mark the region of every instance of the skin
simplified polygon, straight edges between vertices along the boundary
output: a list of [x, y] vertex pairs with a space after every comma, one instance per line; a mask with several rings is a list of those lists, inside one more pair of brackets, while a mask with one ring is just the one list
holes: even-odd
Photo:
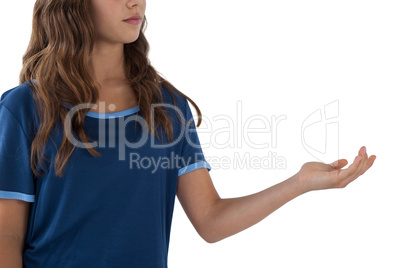
[[[217, 192], [208, 171], [204, 168], [198, 169], [179, 176], [177, 188], [177, 196], [185, 212], [195, 228], [202, 238], [209, 243], [213, 243], [235, 234], [257, 223], [291, 200], [303, 194], [311, 191], [335, 188], [343, 188], [363, 174], [372, 166], [376, 157], [375, 155], [368, 157], [365, 146], [362, 146], [352, 164], [347, 169], [341, 169], [349, 163], [346, 159], [341, 159], [329, 164], [317, 162], [309, 162], [304, 164], [298, 173], [280, 183], [256, 193], [242, 197], [221, 199]], [[130, 25], [122, 21], [138, 13], [143, 18], [146, 6], [145, 0], [91, 0], [97, 35], [96, 45], [92, 57], [92, 64], [95, 78], [101, 85], [99, 101], [105, 101], [107, 105], [113, 102], [117, 107], [116, 111], [127, 109], [136, 105], [136, 99], [130, 87], [126, 86], [127, 80], [124, 76], [123, 59], [123, 45], [134, 41], [139, 37], [140, 25]]]
[[[93, 71], [93, 76], [100, 85], [99, 94], [99, 98], [96, 104], [99, 105], [99, 102], [105, 102], [107, 110], [102, 112], [115, 112], [125, 110], [136, 106], [138, 103], [137, 99], [124, 74], [124, 44], [131, 43], [137, 40], [139, 36], [141, 24], [137, 25], [129, 24], [123, 21], [128, 18], [138, 14], [143, 19], [146, 8], [146, 0], [91, 0], [91, 6], [96, 35], [96, 39], [94, 49], [91, 58], [91, 63]], [[95, 112], [100, 112], [97, 106], [91, 109]], [[110, 104], [114, 104], [110, 108], [116, 109], [108, 109]]]
[[326, 164], [318, 162], [308, 162], [301, 167], [300, 171], [288, 179], [271, 187], [257, 193], [242, 197], [221, 199], [215, 189], [212, 182], [208, 171], [204, 168], [196, 170], [179, 176], [177, 191], [177, 196], [184, 210], [197, 231], [204, 240], [210, 243], [214, 243], [237, 233], [257, 223], [291, 200], [303, 194], [311, 191], [335, 188], [343, 188], [363, 174], [372, 166], [376, 156], [374, 155], [368, 157], [365, 146], [362, 146], [352, 164], [347, 169], [341, 169], [348, 164], [347, 159], [341, 159], [330, 164]]

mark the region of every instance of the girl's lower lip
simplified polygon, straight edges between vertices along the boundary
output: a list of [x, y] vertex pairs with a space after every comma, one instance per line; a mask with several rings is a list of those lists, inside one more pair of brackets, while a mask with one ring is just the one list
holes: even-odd
[[140, 24], [141, 20], [142, 19], [132, 19], [128, 20], [123, 20], [126, 22], [130, 24], [136, 25]]

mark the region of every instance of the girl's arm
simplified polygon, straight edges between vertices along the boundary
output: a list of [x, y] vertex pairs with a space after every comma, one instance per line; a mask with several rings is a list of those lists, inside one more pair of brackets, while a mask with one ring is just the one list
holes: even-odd
[[311, 162], [304, 164], [298, 173], [286, 180], [278, 184], [257, 193], [242, 197], [234, 198], [221, 199], [215, 189], [208, 171], [205, 169], [198, 169], [180, 176], [177, 188], [177, 196], [184, 210], [197, 231], [204, 240], [210, 243], [213, 243], [235, 234], [257, 223], [294, 198], [309, 191], [334, 188], [343, 188], [358, 177], [367, 171], [373, 164], [376, 157], [373, 155], [368, 158], [365, 147], [362, 147], [354, 161], [347, 169], [340, 169], [347, 165], [347, 160], [343, 159], [330, 164], [326, 164], [317, 162]]
[[23, 259], [21, 250], [20, 241], [15, 239], [14, 237], [0, 235], [0, 267], [17, 268], [22, 268], [23, 266]]
[[22, 259], [25, 238], [26, 234], [31, 203], [19, 200], [0, 198], [0, 267], [19, 268], [23, 268], [23, 257]]

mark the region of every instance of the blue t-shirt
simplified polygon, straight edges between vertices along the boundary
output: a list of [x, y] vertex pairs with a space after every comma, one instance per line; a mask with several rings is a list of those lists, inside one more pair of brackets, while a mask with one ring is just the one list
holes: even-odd
[[[174, 207], [178, 176], [200, 168], [211, 169], [203, 154], [188, 101], [178, 93], [174, 93], [178, 110], [191, 124], [185, 123], [171, 106], [165, 109], [172, 123], [175, 142], [169, 142], [164, 132], [159, 130], [163, 138], [163, 143], [144, 129], [144, 121], [138, 106], [122, 111], [111, 113], [88, 112], [85, 117], [84, 130], [101, 156], [95, 157], [91, 155], [74, 132], [69, 135], [72, 142], [77, 144], [65, 167], [63, 178], [55, 176], [54, 159], [62, 140], [63, 128], [60, 123], [53, 129], [45, 148], [48, 170], [43, 177], [35, 177], [30, 166], [31, 144], [39, 125], [31, 88], [27, 82], [3, 93], [0, 103], [0, 198], [15, 199], [32, 202], [23, 255], [24, 268], [48, 268], [61, 267], [65, 268], [86, 267], [108, 268], [113, 267], [137, 267], [158, 268], [167, 267], [167, 262], [172, 216]], [[163, 98], [165, 103], [173, 105], [173, 101], [169, 93], [162, 87]], [[75, 109], [67, 105], [71, 112]]]

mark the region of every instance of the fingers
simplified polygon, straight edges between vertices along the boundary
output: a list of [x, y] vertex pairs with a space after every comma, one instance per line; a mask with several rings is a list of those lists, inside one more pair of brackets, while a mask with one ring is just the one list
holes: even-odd
[[372, 155], [369, 157], [368, 158], [366, 154], [367, 159], [365, 167], [362, 171], [360, 175], [364, 174], [373, 164], [376, 158], [376, 156], [374, 155]]
[[359, 163], [358, 172], [359, 176], [365, 172], [367, 164], [368, 157], [367, 153], [366, 148], [364, 145], [359, 151], [359, 155], [363, 157], [362, 158], [360, 165]]
[[348, 164], [348, 161], [345, 159], [340, 159], [336, 161], [334, 161], [334, 162], [330, 164], [333, 168], [337, 169], [341, 169], [342, 168]]
[[360, 170], [359, 176], [365, 173], [373, 164], [376, 157], [375, 155], [368, 157], [367, 152], [365, 146], [364, 149], [364, 153], [363, 157], [364, 163], [362, 163], [362, 166]]
[[368, 162], [368, 168], [370, 168], [373, 164], [376, 158], [376, 157], [377, 156], [373, 155], [369, 157]]
[[366, 149], [366, 147], [364, 146], [360, 148], [359, 153], [354, 160], [354, 162], [345, 170], [341, 170], [345, 172], [341, 172], [343, 183], [341, 184], [345, 186], [366, 172], [373, 164], [376, 157], [375, 155], [368, 157]]
[[351, 176], [357, 172], [362, 159], [362, 155], [361, 157], [360, 154], [357, 156], [356, 156], [352, 164], [345, 170], [343, 170], [344, 172], [342, 173], [343, 179]]

